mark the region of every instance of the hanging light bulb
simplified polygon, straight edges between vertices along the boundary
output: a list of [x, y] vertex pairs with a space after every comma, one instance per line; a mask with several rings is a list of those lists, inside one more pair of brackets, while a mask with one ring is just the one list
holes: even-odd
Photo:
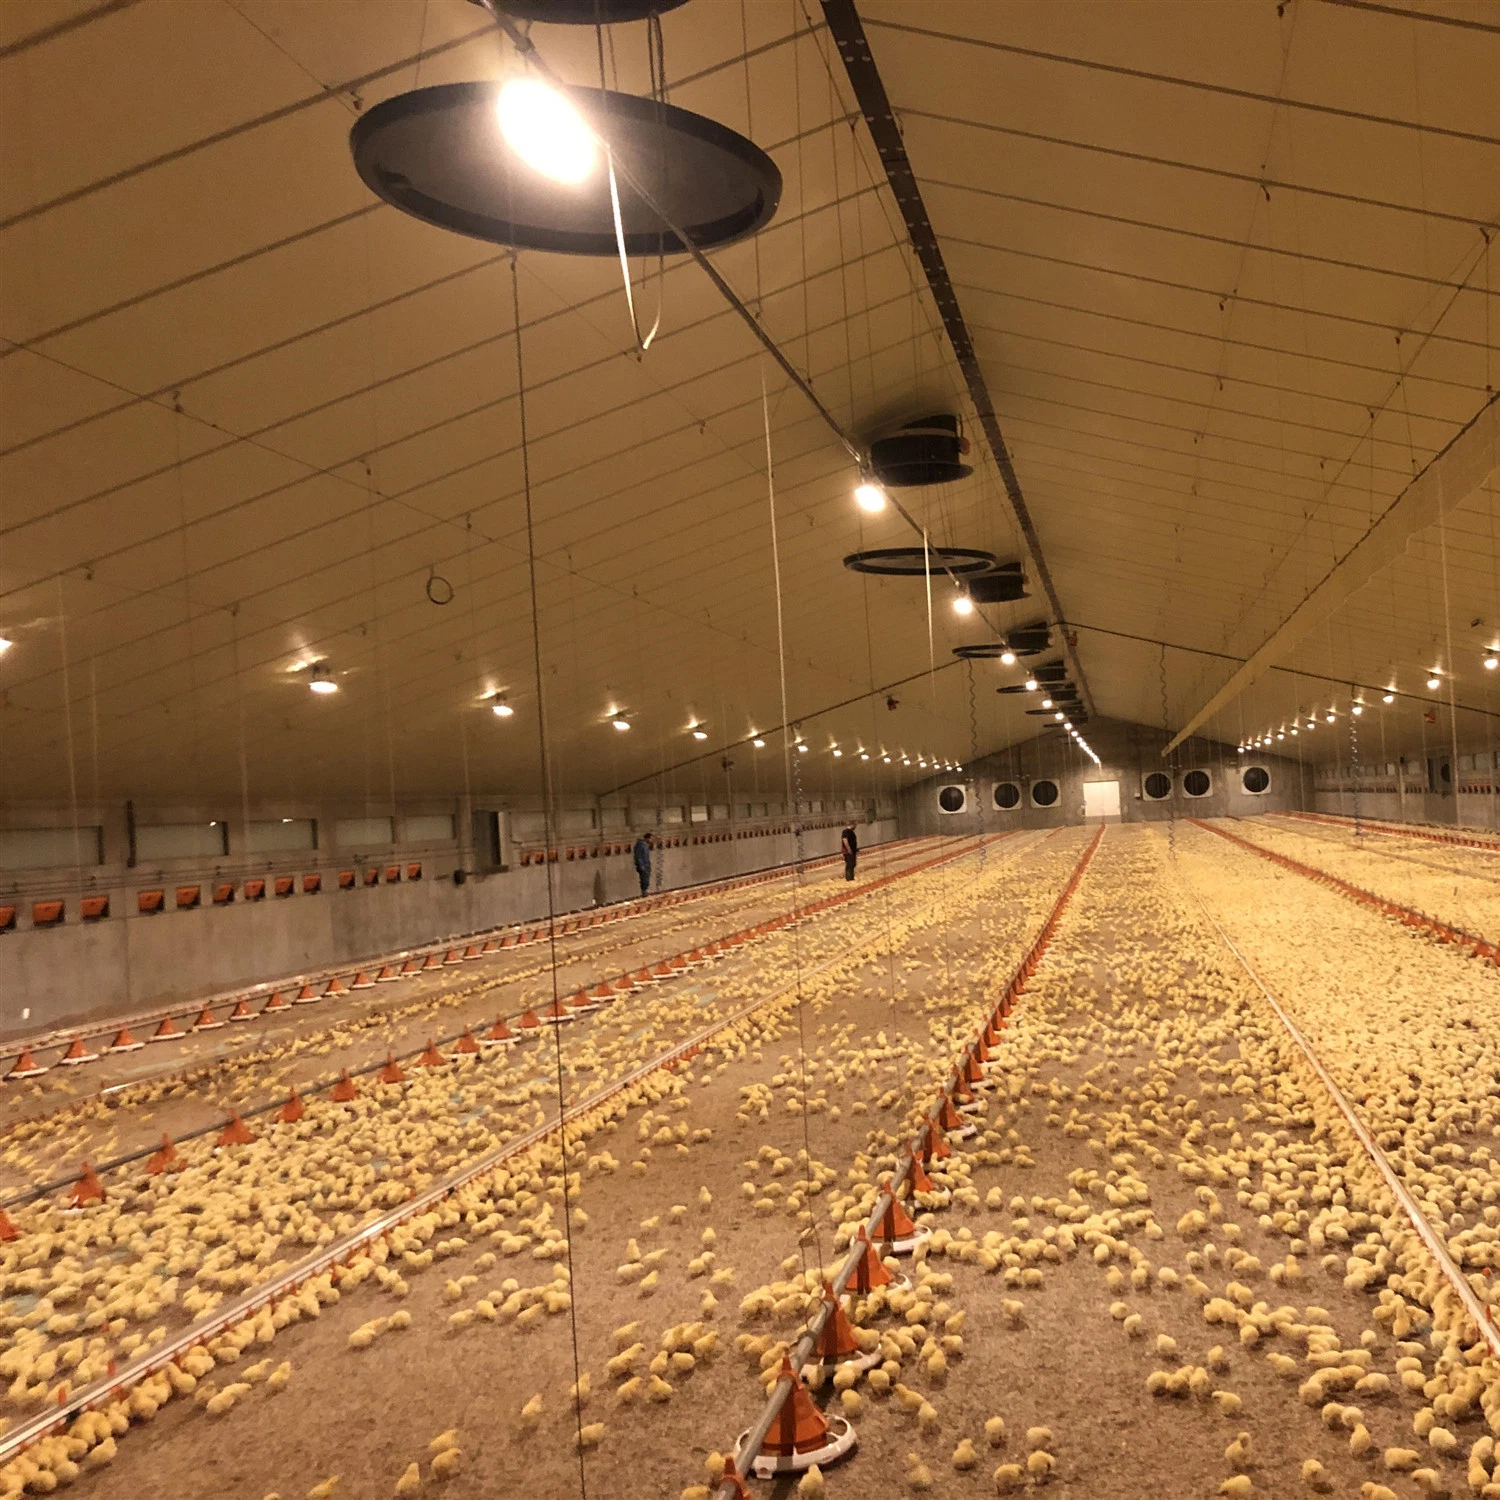
[[1007, 648], [1001, 654], [999, 659], [1003, 666], [1013, 666], [1017, 659], [1015, 652]]
[[0, 655], [3, 655], [11, 649], [13, 642], [9, 639], [4, 637], [0, 637]]
[[1045, 710], [1053, 708], [1053, 700], [1050, 698], [1044, 698], [1041, 702], [1041, 707]]
[[1382, 702], [1388, 705], [1393, 703], [1395, 700], [1395, 696], [1394, 692], [1387, 692], [1382, 695]]
[[508, 702], [505, 694], [495, 694], [492, 699], [491, 707], [494, 715], [501, 718], [508, 718], [514, 715], [514, 709]]
[[594, 170], [598, 154], [596, 143], [581, 115], [566, 96], [535, 77], [518, 77], [505, 82], [496, 100], [496, 114], [505, 142], [530, 168], [553, 180], [572, 187], [582, 183]]
[[803, 742], [798, 742], [796, 747], [799, 753], [808, 753], [808, 746]]
[[1315, 719], [1309, 718], [1306, 727], [1310, 729], [1314, 729], [1317, 727]]
[[691, 730], [692, 737], [699, 741], [706, 740], [708, 736], [706, 730], [700, 725], [694, 725]]
[[1438, 675], [1434, 674], [1427, 679], [1426, 685], [1429, 690], [1437, 690], [1441, 685], [1441, 679]]
[[1500, 667], [1500, 655], [1497, 655], [1495, 649], [1488, 650], [1482, 660], [1483, 667], [1487, 670], [1493, 671]]
[[861, 481], [856, 487], [854, 493], [855, 500], [860, 509], [871, 514], [877, 514], [885, 508], [886, 496], [882, 487], [867, 479]]
[[614, 729], [621, 732], [628, 731], [631, 727], [629, 721], [623, 713], [618, 713], [612, 717], [610, 721]]
[[1024, 686], [1026, 691], [1031, 692], [1037, 691], [1039, 684], [1035, 678], [1028, 678], [1025, 682]]
[[764, 748], [766, 743], [764, 739], [755, 735], [752, 739], [752, 746], [757, 749]]
[[961, 616], [971, 615], [974, 611], [974, 603], [967, 593], [961, 593], [955, 597], [952, 605], [954, 612]]
[[1054, 719], [1059, 722], [1063, 721], [1065, 716], [1061, 711], [1054, 712]]
[[1279, 741], [1284, 740], [1285, 736], [1283, 732], [1278, 732], [1275, 738]]
[[860, 759], [863, 761], [869, 761], [870, 757], [869, 753], [865, 752], [860, 752]]
[[1351, 713], [1356, 716], [1362, 715], [1364, 708], [1363, 703], [1357, 702], [1351, 706]]
[[831, 753], [834, 758], [842, 758], [843, 753], [841, 749], [834, 747]]
[[311, 691], [320, 695], [329, 695], [339, 691], [339, 684], [332, 679], [327, 663], [319, 661], [312, 664], [312, 674], [308, 684]]
[[1336, 714], [1330, 709], [1325, 715], [1325, 721], [1331, 724], [1335, 722]]

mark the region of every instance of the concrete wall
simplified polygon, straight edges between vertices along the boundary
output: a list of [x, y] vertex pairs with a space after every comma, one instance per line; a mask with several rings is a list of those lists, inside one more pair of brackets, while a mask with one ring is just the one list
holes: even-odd
[[[457, 886], [451, 873], [464, 865], [465, 852], [456, 846], [424, 855], [422, 880], [341, 891], [326, 856], [314, 854], [294, 866], [301, 873], [318, 868], [324, 876], [321, 893], [276, 899], [147, 915], [136, 912], [135, 892], [148, 878], [116, 870], [90, 888], [110, 892], [113, 916], [93, 924], [76, 921], [80, 887], [47, 886], [69, 897], [70, 920], [61, 927], [0, 933], [0, 1034], [32, 1032], [79, 1018], [109, 1016], [333, 966], [547, 914], [549, 869], [554, 882], [552, 909], [566, 911], [619, 901], [640, 894], [629, 854], [473, 875]], [[658, 850], [661, 889], [682, 887], [790, 862], [797, 856], [795, 834], [775, 833]], [[803, 833], [803, 857], [815, 858], [837, 852], [840, 828], [836, 825]], [[860, 825], [861, 844], [878, 844], [896, 836], [893, 818]]]
[[[899, 794], [897, 823], [902, 837], [1084, 824], [1084, 782], [1115, 780], [1120, 784], [1121, 821], [1168, 821], [1188, 817], [1252, 816], [1263, 812], [1312, 809], [1314, 796], [1310, 771], [1294, 760], [1272, 756], [1240, 756], [1233, 747], [1193, 738], [1164, 762], [1159, 751], [1168, 738], [1158, 729], [1105, 720], [1091, 720], [1084, 728], [1085, 738], [1103, 763], [1097, 767], [1062, 731], [1050, 731], [997, 754], [984, 757], [963, 772], [929, 778]], [[1163, 801], [1153, 801], [1143, 794], [1144, 779], [1153, 772], [1165, 772], [1172, 777], [1172, 793]], [[966, 810], [953, 815], [942, 810], [938, 793], [948, 784], [967, 787]], [[1268, 771], [1271, 786], [1256, 796], [1243, 790], [1242, 775], [1252, 764]], [[1188, 797], [1183, 786], [1184, 775], [1195, 768], [1209, 773], [1210, 791], [1202, 797]], [[996, 788], [1007, 781], [1021, 789], [1021, 803], [1011, 811], [998, 808], [994, 799]], [[1035, 806], [1031, 788], [1041, 780], [1055, 781], [1060, 795], [1050, 807]]]

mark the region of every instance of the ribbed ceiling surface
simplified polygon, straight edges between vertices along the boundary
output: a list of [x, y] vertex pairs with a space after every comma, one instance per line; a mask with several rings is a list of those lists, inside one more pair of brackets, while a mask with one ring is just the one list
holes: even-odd
[[[1029, 735], [1037, 722], [990, 689], [1016, 672], [976, 669], [974, 710], [951, 648], [988, 630], [950, 611], [951, 584], [914, 581], [862, 580], [840, 566], [847, 551], [914, 540], [899, 517], [860, 518], [850, 457], [690, 260], [637, 266], [638, 302], [663, 331], [637, 360], [617, 264], [524, 252], [520, 257], [425, 226], [372, 199], [351, 168], [347, 132], [363, 109], [414, 86], [519, 72], [512, 45], [466, 0], [139, 0], [95, 5], [18, 0], [0, 10], [0, 448], [0, 752], [5, 800], [362, 797], [538, 789], [537, 706], [518, 378], [524, 372], [542, 686], [558, 788], [602, 794], [646, 778], [712, 789], [728, 746], [739, 783], [783, 784], [779, 737], [759, 753], [741, 741], [783, 720], [782, 692], [812, 751], [793, 758], [805, 786], [854, 794]], [[1487, 7], [1393, 7], [1296, 0], [1284, 7], [863, 0], [859, 7], [1100, 712], [1158, 725], [1185, 721], [1479, 410], [1496, 378], [1487, 230], [1500, 216], [1500, 29]], [[695, 0], [662, 18], [671, 100], [749, 134], [774, 157], [786, 186], [774, 223], [713, 261], [841, 424], [862, 437], [933, 409], [966, 410], [952, 350], [817, 6]], [[1492, 491], [1470, 497], [1283, 664], [1205, 727], [1231, 742], [1368, 684], [1414, 692], [1437, 665], [1476, 709], [1490, 702], [1479, 654], [1500, 624]], [[1022, 555], [1000, 480], [978, 440], [972, 480], [906, 498], [934, 540]], [[598, 82], [594, 33], [539, 24], [532, 40], [564, 78]], [[647, 89], [645, 28], [617, 27], [605, 60], [622, 89]], [[1390, 750], [1436, 732], [1404, 698], [1380, 725]], [[326, 659], [342, 690], [322, 700], [305, 688], [309, 660]], [[985, 611], [1000, 628], [1041, 616], [1041, 598]], [[500, 722], [484, 700], [498, 689], [518, 710]], [[1459, 716], [1465, 740], [1488, 734], [1479, 715]]]

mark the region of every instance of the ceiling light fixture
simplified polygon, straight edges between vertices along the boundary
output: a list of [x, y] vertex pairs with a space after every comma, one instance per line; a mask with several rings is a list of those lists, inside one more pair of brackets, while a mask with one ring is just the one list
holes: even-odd
[[968, 594], [961, 593], [954, 598], [953, 611], [961, 616], [971, 615], [974, 611], [974, 603]]
[[518, 77], [505, 82], [496, 100], [496, 114], [501, 132], [509, 148], [534, 170], [555, 181], [572, 187], [582, 183], [593, 171], [599, 155], [594, 136], [573, 104], [560, 92], [535, 77]]
[[1013, 666], [1017, 659], [1015, 652], [1009, 649], [1005, 649], [1001, 654], [999, 658], [1000, 662], [1006, 666]]
[[335, 693], [339, 690], [339, 684], [332, 679], [326, 662], [319, 661], [312, 664], [309, 685], [311, 691], [320, 695], [327, 695]]
[[766, 743], [764, 739], [759, 737], [752, 738], [752, 746], [757, 749], [764, 748]]
[[619, 732], [624, 732], [630, 729], [631, 725], [627, 717], [622, 713], [617, 713], [610, 720], [612, 727]]
[[1382, 702], [1388, 705], [1393, 703], [1395, 700], [1395, 696], [1394, 692], [1387, 692], [1382, 695]]
[[1500, 655], [1499, 657], [1493, 649], [1486, 653], [1482, 660], [1482, 664], [1485, 669], [1493, 671], [1500, 667]]
[[1351, 713], [1356, 716], [1362, 715], [1364, 708], [1363, 703], [1357, 702], [1351, 706]]
[[12, 647], [13, 643], [9, 638], [0, 637], [0, 655], [4, 654]]
[[861, 752], [860, 757], [861, 761], [867, 761], [870, 759], [870, 755], [865, 752]]
[[701, 741], [708, 738], [706, 730], [700, 726], [694, 726], [691, 731], [693, 739]]
[[842, 758], [843, 753], [841, 749], [835, 747], [832, 751], [833, 758]]
[[1434, 674], [1427, 679], [1426, 685], [1429, 690], [1437, 690], [1441, 685], [1441, 679], [1438, 675]]
[[1330, 709], [1325, 715], [1325, 721], [1331, 724], [1335, 722], [1336, 714]]
[[1064, 721], [1065, 715], [1060, 710], [1054, 713], [1054, 719], [1059, 722]]
[[891, 758], [888, 754], [882, 757], [883, 763], [888, 765], [891, 764]]
[[1024, 686], [1026, 691], [1031, 692], [1037, 691], [1039, 684], [1035, 678], [1028, 678], [1025, 682]]
[[1044, 698], [1041, 702], [1041, 707], [1044, 709], [1052, 709], [1054, 705], [1052, 698]]
[[886, 505], [886, 495], [880, 486], [869, 480], [863, 480], [855, 488], [854, 497], [859, 508], [867, 513], [876, 514], [882, 511]]
[[502, 718], [508, 718], [514, 715], [514, 709], [508, 702], [505, 694], [498, 693], [493, 695], [491, 704], [493, 715]]
[[1279, 741], [1284, 739], [1286, 735], [1282, 732], [1278, 732], [1275, 738]]
[[808, 746], [803, 742], [798, 742], [796, 747], [799, 753], [808, 753]]

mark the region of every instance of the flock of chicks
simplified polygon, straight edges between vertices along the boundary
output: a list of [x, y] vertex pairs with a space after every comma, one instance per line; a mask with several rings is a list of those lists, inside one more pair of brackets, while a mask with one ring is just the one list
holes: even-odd
[[[249, 1146], [185, 1151], [180, 1171], [110, 1183], [108, 1199], [72, 1215], [46, 1203], [21, 1216], [22, 1237], [0, 1252], [0, 1363], [10, 1382], [7, 1403], [24, 1413], [56, 1405], [125, 1358], [148, 1352], [177, 1328], [292, 1267], [296, 1260], [546, 1120], [557, 1100], [551, 1032], [540, 1047], [415, 1075], [404, 1085], [374, 1086], [346, 1105], [311, 1100], [301, 1121], [275, 1125]], [[255, 1360], [240, 1378], [218, 1386], [209, 1376], [246, 1358], [291, 1323], [310, 1320], [368, 1279], [399, 1302], [410, 1278], [487, 1233], [504, 1256], [526, 1250], [553, 1263], [549, 1280], [529, 1288], [510, 1277], [446, 1319], [452, 1329], [474, 1320], [527, 1322], [569, 1309], [565, 1239], [550, 1211], [562, 1192], [562, 1156], [546, 1146], [447, 1200], [442, 1211], [408, 1222], [355, 1257], [338, 1276], [317, 1277], [98, 1410], [84, 1415], [0, 1468], [0, 1494], [46, 1493], [112, 1461], [118, 1437], [175, 1397], [190, 1396], [211, 1418], [286, 1387], [291, 1368]], [[653, 994], [651, 1006], [627, 1003], [559, 1036], [570, 1099], [604, 1089], [683, 1034], [779, 995], [799, 971], [827, 959], [832, 964], [819, 982], [831, 988], [888, 929], [889, 913], [933, 906], [942, 872], [926, 873], [892, 889], [877, 918], [860, 902], [837, 909], [809, 929], [756, 944], [753, 963], [728, 964], [707, 987], [680, 983]], [[632, 1109], [662, 1102], [664, 1085], [648, 1077], [569, 1127], [570, 1182], [619, 1167], [608, 1151], [587, 1153], [582, 1142]], [[685, 1153], [708, 1136], [661, 1120], [652, 1127], [656, 1149]], [[720, 1042], [727, 1060], [766, 1024], [785, 1024], [772, 1003], [769, 1017], [730, 1025]], [[400, 1306], [350, 1336], [356, 1350], [411, 1323]], [[438, 1477], [461, 1460], [436, 1454], [430, 1461]], [[461, 1300], [472, 1284], [457, 1276], [447, 1284]], [[647, 1145], [629, 1170], [644, 1173], [652, 1147]], [[581, 1208], [571, 1216], [575, 1230], [587, 1222]]]
[[[911, 1492], [968, 1493], [979, 1475], [998, 1494], [1054, 1487], [1113, 1495], [1335, 1493], [1385, 1500], [1461, 1492], [1499, 1500], [1500, 1369], [1305, 1061], [1194, 908], [1187, 887], [1200, 889], [1298, 1019], [1484, 1296], [1500, 1245], [1500, 1175], [1494, 1162], [1500, 979], [1205, 834], [1179, 834], [1172, 860], [1159, 833], [1118, 829], [1109, 834], [1002, 1041], [980, 1132], [931, 1165], [932, 1187], [911, 1206], [932, 1237], [893, 1270], [911, 1280], [849, 1299], [849, 1314], [872, 1368], [812, 1367], [808, 1385], [858, 1426], [861, 1450], [848, 1472], [808, 1470], [797, 1489], [809, 1500], [889, 1466]], [[265, 1408], [294, 1374], [263, 1349], [289, 1323], [311, 1323], [368, 1282], [389, 1309], [344, 1334], [355, 1357], [391, 1338], [461, 1337], [476, 1327], [556, 1329], [620, 1301], [673, 1308], [655, 1333], [641, 1315], [620, 1326], [562, 1394], [516, 1398], [517, 1432], [568, 1431], [581, 1454], [607, 1445], [615, 1413], [671, 1414], [686, 1447], [723, 1398], [754, 1414], [730, 1350], [770, 1389], [830, 1270], [1078, 856], [1082, 840], [1069, 834], [953, 878], [934, 871], [896, 888], [894, 920], [850, 908], [803, 928], [772, 968], [738, 984], [724, 971], [709, 1005], [659, 999], [642, 1038], [597, 1022], [570, 1061], [579, 1091], [621, 1075], [667, 1038], [771, 993], [842, 946], [865, 949], [724, 1032], [687, 1068], [640, 1082], [570, 1127], [566, 1151], [548, 1140], [367, 1247], [337, 1278], [322, 1277], [0, 1470], [0, 1494], [46, 1493], [114, 1460], [118, 1438], [178, 1397], [214, 1416]], [[1, 1367], [31, 1406], [98, 1361], [162, 1339], [175, 1307], [194, 1317], [312, 1244], [376, 1211], [392, 1183], [404, 1194], [542, 1118], [554, 1096], [540, 1075], [540, 1058], [465, 1065], [339, 1109], [322, 1105], [268, 1139], [138, 1186], [72, 1221], [52, 1217], [6, 1249]], [[596, 1218], [662, 1181], [677, 1197], [623, 1239], [610, 1287], [598, 1277], [575, 1292], [571, 1242]], [[384, 1482], [406, 1498], [469, 1472], [471, 1441], [447, 1429]], [[781, 1224], [797, 1252], [746, 1292], [725, 1248], [770, 1241]], [[1139, 1427], [1128, 1472], [1093, 1407]], [[438, 1316], [412, 1315], [412, 1282], [436, 1267]], [[714, 1451], [682, 1500], [703, 1500], [723, 1476], [727, 1454]], [[708, 1132], [687, 1114], [731, 1090], [734, 1116]], [[720, 1142], [725, 1131], [748, 1147], [737, 1182]], [[1077, 1364], [1108, 1373], [1100, 1390], [1078, 1385]], [[937, 942], [979, 910], [969, 938]], [[331, 1475], [307, 1493], [324, 1500], [340, 1486]], [[680, 1187], [692, 1152], [701, 1186]], [[698, 1399], [671, 1405], [686, 1381]]]

